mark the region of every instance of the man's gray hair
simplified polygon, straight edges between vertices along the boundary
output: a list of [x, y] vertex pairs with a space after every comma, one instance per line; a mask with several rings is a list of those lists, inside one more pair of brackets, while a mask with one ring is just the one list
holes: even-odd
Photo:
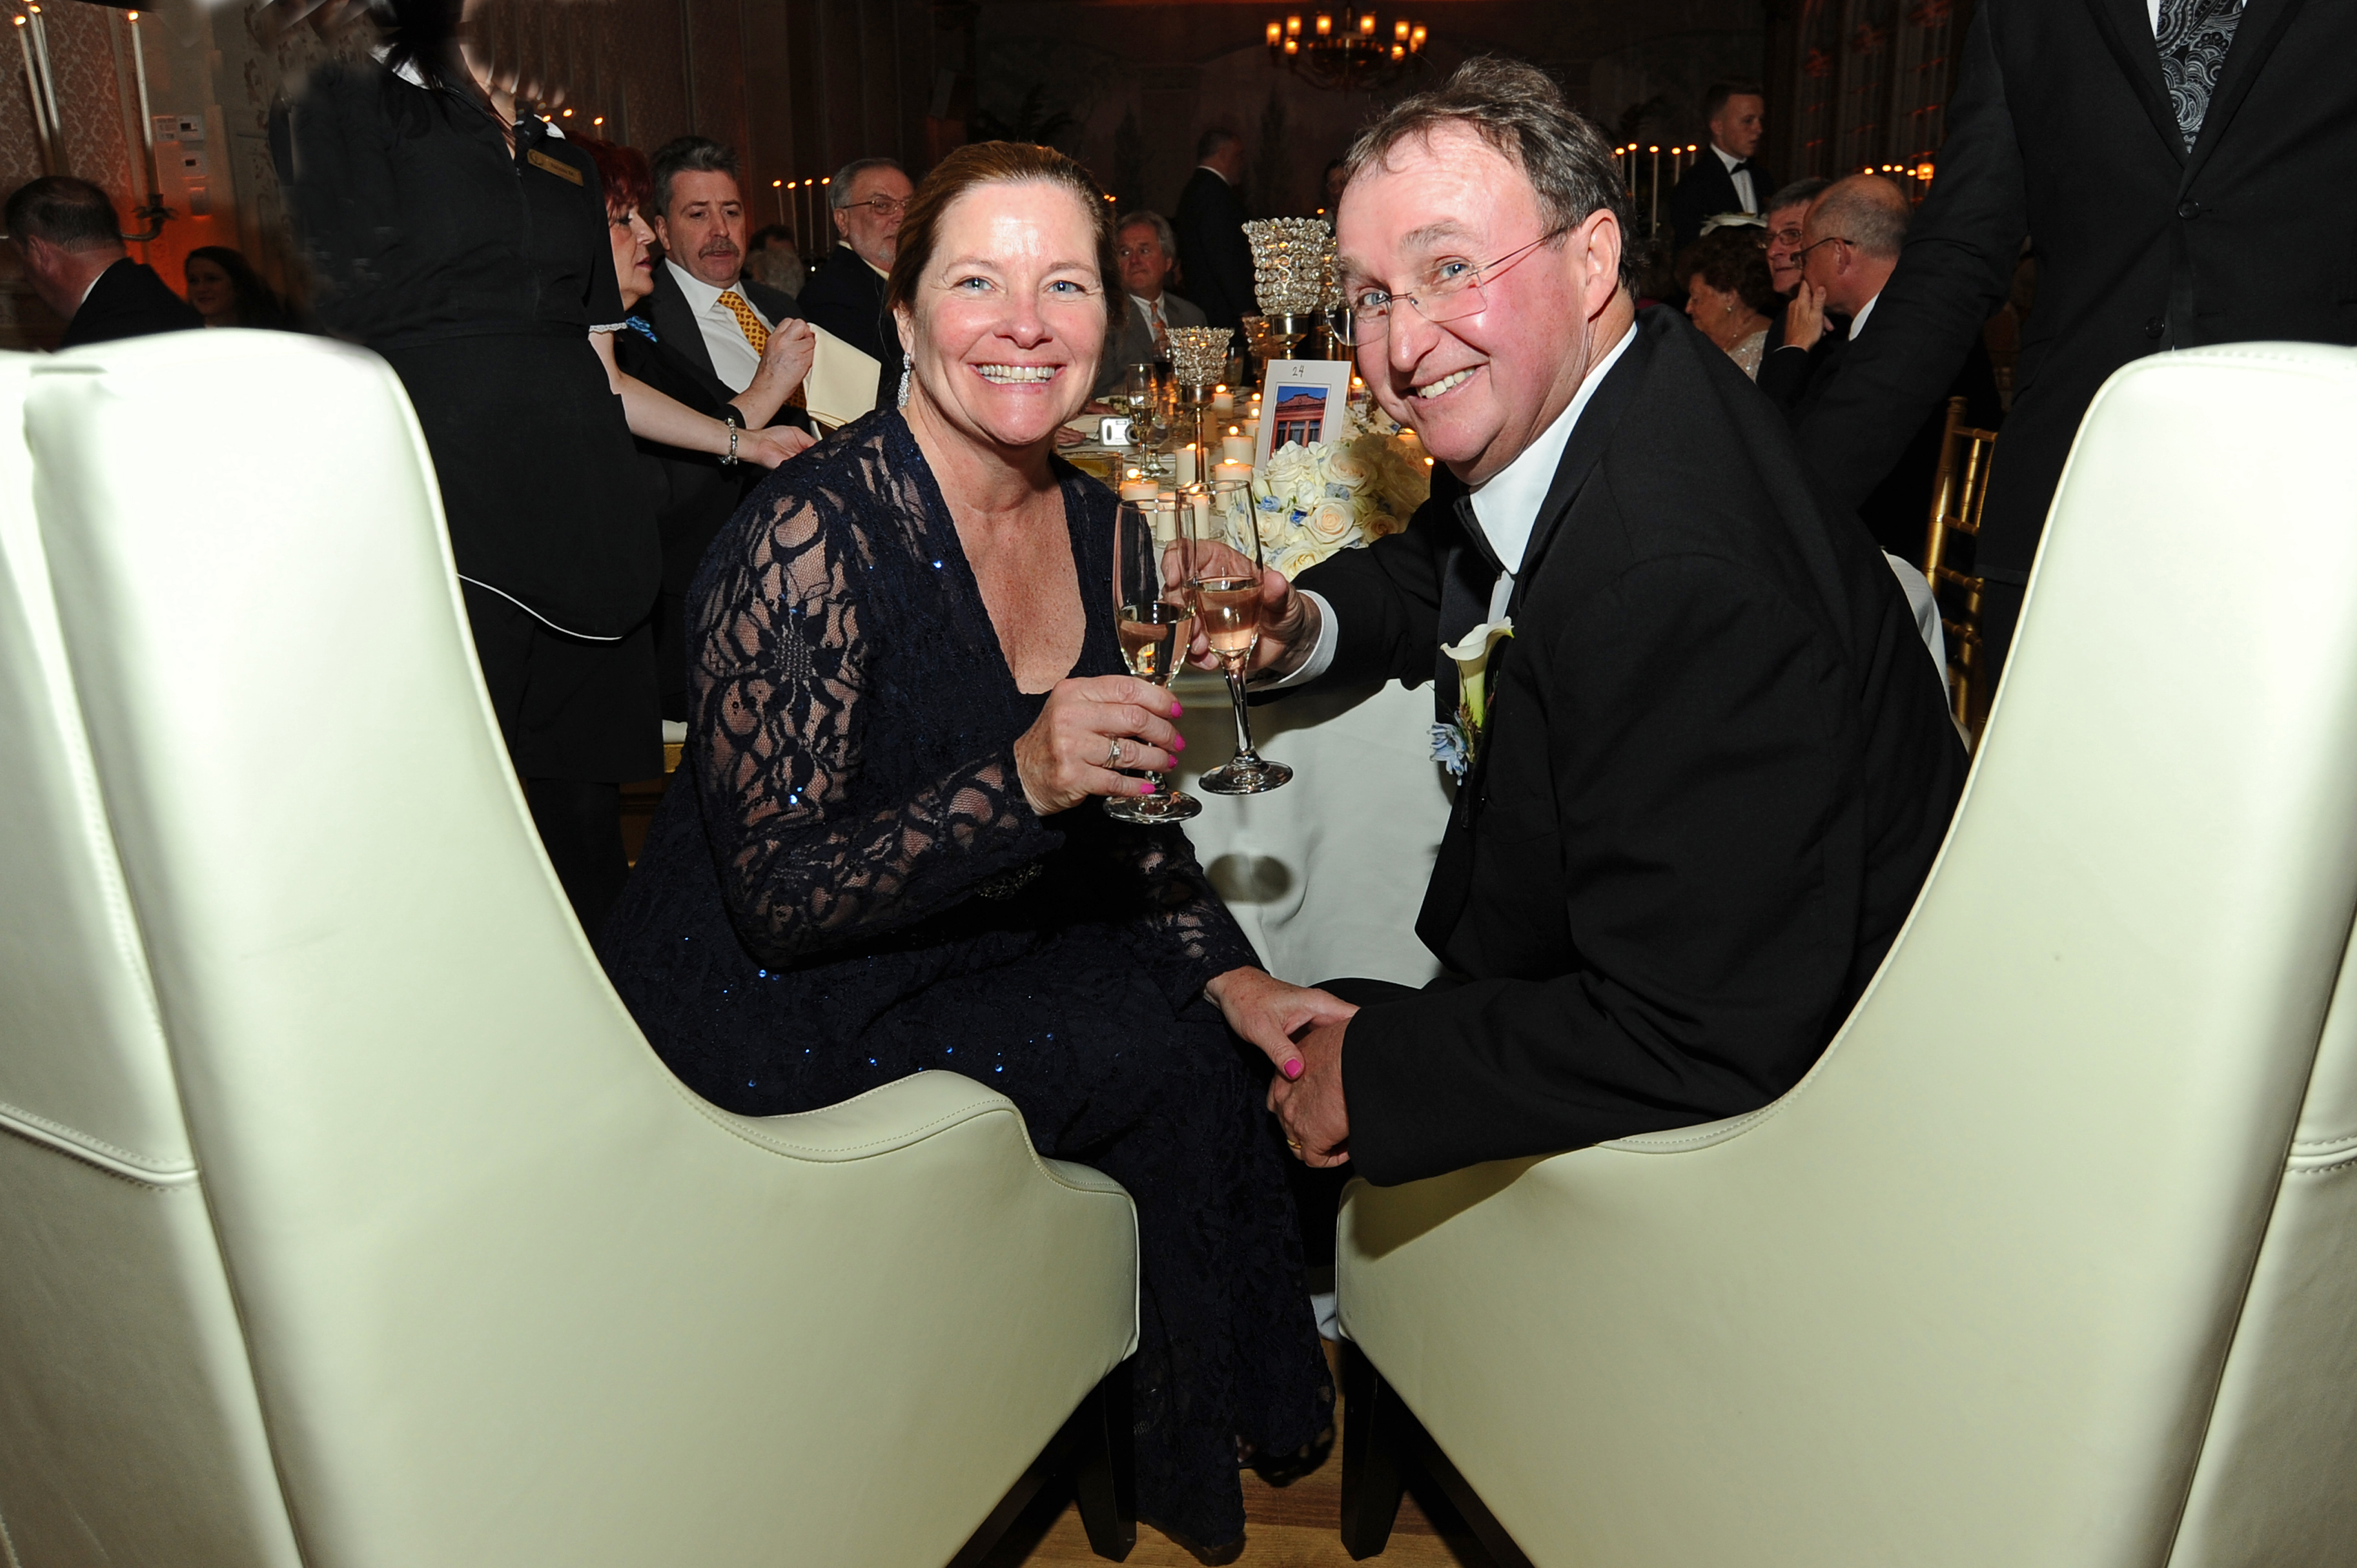
[[721, 173], [741, 183], [740, 163], [736, 150], [709, 138], [696, 135], [683, 135], [662, 145], [651, 158], [651, 176], [655, 212], [668, 216], [673, 181], [677, 175], [689, 172]]
[[1805, 206], [1830, 187], [1832, 181], [1821, 177], [1804, 177], [1789, 183], [1776, 190], [1762, 206], [1761, 212], [1770, 214], [1795, 206]]
[[1900, 254], [1912, 211], [1905, 193], [1892, 181], [1878, 174], [1849, 177], [1835, 183], [1815, 200], [1806, 223], [1819, 237], [1845, 239], [1862, 253], [1880, 259], [1894, 260]]
[[1463, 124], [1520, 167], [1534, 186], [1548, 229], [1559, 234], [1583, 222], [1598, 210], [1611, 210], [1621, 230], [1620, 279], [1633, 287], [1637, 260], [1629, 205], [1610, 145], [1598, 128], [1568, 105], [1555, 81], [1535, 66], [1492, 56], [1465, 60], [1441, 86], [1402, 100], [1362, 133], [1345, 156], [1346, 184], [1365, 168], [1383, 164], [1401, 142], [1426, 138], [1443, 124]]
[[1120, 233], [1134, 226], [1150, 226], [1167, 256], [1175, 262], [1178, 255], [1178, 246], [1173, 227], [1159, 212], [1152, 209], [1136, 209], [1120, 216], [1115, 224], [1116, 240]]
[[828, 188], [828, 205], [831, 210], [838, 211], [849, 205], [851, 188], [857, 175], [873, 169], [885, 168], [906, 173], [899, 161], [886, 156], [852, 160], [835, 173]]

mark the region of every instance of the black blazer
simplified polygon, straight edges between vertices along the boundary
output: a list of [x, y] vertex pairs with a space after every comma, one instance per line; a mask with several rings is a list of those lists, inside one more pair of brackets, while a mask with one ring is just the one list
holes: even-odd
[[[1892, 940], [1943, 839], [1966, 769], [1935, 671], [1892, 574], [1859, 530], [1824, 506], [1779, 415], [1726, 356], [1674, 313], [1652, 307], [1577, 424], [1533, 534], [1511, 606], [1517, 630], [1492, 659], [1491, 735], [1448, 826], [1417, 929], [1451, 976], [1414, 995], [1365, 1006], [1350, 1023], [1342, 1060], [1354, 1166], [1379, 1185], [1739, 1113], [1765, 1103], [1798, 1081], [1840, 1025]], [[1302, 575], [1334, 607], [1339, 642], [1332, 680], [1430, 676], [1443, 582], [1480, 543], [1447, 500], [1423, 508], [1406, 532]]]
[[[1980, 429], [2000, 429], [2004, 414], [1992, 364], [1983, 344], [1976, 336], [1954, 378], [1883, 474], [1856, 504], [1860, 518], [1880, 548], [1921, 567], [1932, 489], [1935, 479], [1949, 397], [1966, 397], [1966, 420]], [[1762, 360], [1757, 384], [1783, 410], [1795, 428], [1842, 385], [1843, 368], [1856, 347], [1841, 330], [1829, 328], [1811, 350], [1785, 348], [1770, 350]], [[1878, 331], [1879, 306], [1868, 324]]]
[[847, 246], [838, 245], [805, 285], [799, 298], [803, 313], [813, 324], [878, 360], [879, 374], [875, 408], [891, 407], [896, 402], [903, 359], [897, 325], [885, 303], [886, 281]]
[[1886, 471], [1944, 395], [1986, 320], [2006, 300], [2022, 238], [2036, 236], [2038, 300], [2024, 330], [2013, 405], [1995, 460], [1977, 558], [1983, 568], [2028, 570], [2067, 454], [2093, 393], [2122, 364], [2161, 349], [2261, 338], [2357, 343], [2357, 6], [2343, 0], [2247, 0], [2193, 151], [2188, 154], [2170, 108], [2144, 0], [1981, 0], [1968, 31], [1936, 180], [1910, 229], [1901, 261], [1840, 381], [1803, 423], [1803, 444], [1813, 466], [1854, 502]]
[[[1731, 173], [1721, 163], [1715, 150], [1706, 142], [1692, 167], [1684, 172], [1671, 193], [1667, 207], [1679, 251], [1700, 238], [1702, 222], [1715, 214], [1742, 210]], [[1776, 188], [1771, 175], [1756, 159], [1748, 163], [1759, 208], [1764, 212], [1766, 202]]]
[[1187, 296], [1201, 307], [1210, 326], [1237, 329], [1243, 316], [1258, 314], [1251, 247], [1242, 229], [1248, 216], [1236, 190], [1219, 174], [1199, 166], [1184, 188], [1173, 220]]
[[204, 328], [204, 318], [178, 295], [148, 266], [125, 258], [112, 264], [99, 276], [67, 327], [59, 344], [59, 349], [142, 336]]
[[[703, 378], [712, 406], [727, 401], [736, 392], [718, 378], [697, 322], [683, 294], [666, 263], [659, 261], [652, 269], [653, 289], [634, 309], [654, 327], [663, 352]], [[805, 313], [791, 296], [750, 279], [741, 279], [736, 287], [770, 322], [802, 318]]]

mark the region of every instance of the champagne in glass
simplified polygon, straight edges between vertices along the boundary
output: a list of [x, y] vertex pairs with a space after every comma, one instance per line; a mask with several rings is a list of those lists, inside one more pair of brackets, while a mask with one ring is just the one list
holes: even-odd
[[[1184, 575], [1182, 532], [1188, 527], [1178, 500], [1122, 502], [1114, 521], [1112, 582], [1117, 637], [1130, 673], [1158, 687], [1167, 688], [1193, 639], [1194, 616], [1190, 587]], [[1156, 793], [1143, 797], [1105, 797], [1103, 811], [1120, 821], [1148, 824], [1181, 822], [1200, 813], [1200, 801], [1171, 788], [1168, 774], [1153, 773]]]
[[1248, 482], [1220, 479], [1212, 488], [1208, 524], [1194, 556], [1192, 577], [1199, 614], [1211, 650], [1219, 658], [1229, 688], [1236, 733], [1236, 756], [1200, 778], [1200, 787], [1214, 793], [1236, 795], [1258, 793], [1279, 788], [1293, 778], [1291, 768], [1259, 757], [1251, 734], [1245, 679], [1258, 637], [1263, 554], [1254, 500]]

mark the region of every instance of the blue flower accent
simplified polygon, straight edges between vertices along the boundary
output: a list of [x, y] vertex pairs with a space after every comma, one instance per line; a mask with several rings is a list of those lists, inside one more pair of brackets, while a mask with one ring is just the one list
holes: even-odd
[[1277, 497], [1272, 495], [1260, 497], [1257, 501], [1258, 510], [1274, 512], [1286, 510], [1285, 502]]
[[1351, 499], [1352, 492], [1348, 487], [1329, 481], [1326, 487], [1326, 492], [1330, 499], [1346, 501]]
[[1468, 771], [1470, 758], [1462, 729], [1458, 724], [1434, 723], [1430, 727], [1432, 759], [1442, 766], [1452, 778], [1461, 781]]

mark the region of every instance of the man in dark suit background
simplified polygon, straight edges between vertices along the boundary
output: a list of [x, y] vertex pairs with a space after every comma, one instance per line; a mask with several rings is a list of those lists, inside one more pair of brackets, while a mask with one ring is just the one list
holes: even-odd
[[[1314, 1023], [1270, 1098], [1306, 1162], [1395, 1184], [1486, 1160], [1555, 1151], [1753, 1110], [1796, 1083], [1840, 1026], [1910, 910], [1958, 799], [1965, 760], [1899, 584], [1861, 531], [1822, 502], [1780, 416], [1725, 356], [1673, 311], [1635, 309], [1621, 245], [1628, 220], [1609, 146], [1534, 66], [1482, 58], [1389, 112], [1354, 147], [1338, 234], [1361, 376], [1451, 474], [1404, 532], [1306, 571], [1297, 591], [1268, 574], [1260, 663], [1274, 682], [1443, 676], [1442, 711], [1456, 710], [1456, 670], [1440, 647], [1501, 618], [1513, 628], [1489, 656], [1487, 722], [1463, 780], [1416, 929], [1447, 972], [1421, 993], [1368, 981], [1334, 983], [1348, 1020]], [[1445, 288], [1434, 269], [1450, 257], [1479, 261]]]
[[202, 328], [204, 319], [147, 266], [128, 259], [111, 199], [97, 186], [71, 177], [51, 176], [31, 181], [10, 195], [5, 208], [5, 227], [21, 255], [36, 294], [50, 310], [69, 323], [59, 349], [171, 331]]
[[1175, 263], [1175, 242], [1169, 223], [1158, 212], [1141, 210], [1122, 216], [1116, 232], [1121, 282], [1131, 307], [1123, 314], [1120, 327], [1109, 341], [1092, 395], [1100, 400], [1120, 391], [1130, 365], [1168, 360], [1168, 328], [1174, 327], [1202, 327], [1208, 324], [1201, 308], [1168, 290], [1168, 284]]
[[652, 227], [664, 250], [663, 261], [653, 269], [652, 290], [640, 306], [665, 353], [707, 382], [715, 403], [722, 403], [750, 386], [773, 334], [793, 331], [804, 314], [792, 297], [744, 276], [748, 224], [738, 183], [738, 160], [733, 149], [701, 136], [683, 136], [664, 145], [651, 160], [653, 199]]
[[1750, 161], [1764, 134], [1764, 97], [1758, 84], [1735, 80], [1714, 82], [1706, 92], [1704, 109], [1707, 129], [1706, 145], [1672, 191], [1667, 208], [1679, 252], [1700, 238], [1706, 219], [1723, 212], [1763, 213], [1762, 202], [1774, 188], [1774, 181], [1763, 167]]
[[1250, 245], [1242, 230], [1247, 215], [1238, 191], [1247, 159], [1243, 142], [1232, 130], [1217, 126], [1205, 132], [1198, 144], [1198, 166], [1182, 191], [1174, 217], [1185, 293], [1200, 306], [1210, 326], [1236, 329], [1244, 316], [1259, 314]]
[[856, 160], [843, 166], [826, 188], [839, 243], [805, 285], [799, 298], [805, 317], [819, 328], [879, 360], [877, 408], [896, 404], [904, 359], [896, 325], [885, 303], [885, 284], [897, 254], [898, 232], [914, 186], [896, 160], [878, 157]]
[[[1879, 175], [1858, 174], [1834, 183], [1811, 202], [1803, 220], [1803, 276], [1786, 317], [1785, 340], [1763, 360], [1758, 383], [1797, 426], [1840, 387], [1846, 360], [1866, 334], [1880, 296], [1900, 259], [1911, 212], [1907, 198], [1894, 183]], [[1939, 404], [1920, 423], [1911, 439], [1857, 503], [1857, 512], [1882, 550], [1921, 566], [1929, 503], [1944, 429], [1946, 397], [1967, 397], [1966, 419], [1978, 428], [1996, 428], [2002, 417], [1994, 369], [1977, 337]]]
[[1981, 0], [1967, 34], [1936, 177], [1867, 333], [1802, 427], [1803, 450], [1847, 499], [1860, 499], [1937, 405], [1989, 317], [2007, 300], [2023, 237], [2034, 236], [2039, 292], [2016, 371], [2016, 395], [1994, 462], [1975, 570], [1990, 580], [1982, 628], [1993, 676], [2001, 670], [2051, 497], [2084, 411], [2103, 380], [2129, 360], [2162, 349], [2259, 338], [2357, 343], [2357, 239], [2350, 218], [2357, 172], [2357, 6], [2337, 0]]

